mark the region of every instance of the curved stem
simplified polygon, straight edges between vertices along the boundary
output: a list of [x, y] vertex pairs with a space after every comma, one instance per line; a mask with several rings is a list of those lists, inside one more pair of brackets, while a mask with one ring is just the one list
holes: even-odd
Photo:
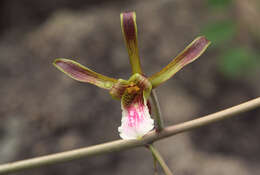
[[155, 119], [156, 123], [155, 128], [156, 126], [156, 131], [160, 132], [163, 128], [164, 125], [163, 122], [161, 111], [159, 103], [156, 92], [155, 90], [152, 90], [151, 95], [151, 99], [153, 104], [155, 115]]
[[173, 174], [169, 168], [161, 155], [157, 149], [153, 147], [153, 144], [152, 146], [150, 143], [149, 148], [151, 151], [153, 155], [159, 163], [163, 170], [165, 174], [166, 175], [173, 175]]
[[153, 158], [154, 168], [154, 175], [158, 175], [157, 161], [156, 157], [152, 154]]
[[0, 165], [0, 174], [4, 174], [21, 171], [27, 169], [64, 162], [92, 156], [114, 152], [131, 149], [137, 147], [143, 146], [158, 140], [184, 132], [193, 129], [223, 120], [244, 112], [255, 109], [260, 107], [260, 96], [258, 98], [224, 110], [193, 120], [179, 124], [173, 125], [165, 128], [159, 133], [152, 131], [148, 134], [141, 140], [118, 140], [101, 144], [88, 147], [60, 153], [39, 157]]

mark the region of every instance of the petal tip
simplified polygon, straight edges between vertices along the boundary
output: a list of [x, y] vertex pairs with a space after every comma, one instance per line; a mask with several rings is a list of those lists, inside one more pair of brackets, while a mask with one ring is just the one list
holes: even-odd
[[206, 45], [204, 46], [207, 46], [211, 44], [211, 41], [206, 38], [206, 36], [199, 36], [196, 41], [197, 41], [201, 43]]
[[64, 63], [68, 61], [68, 60], [71, 61], [73, 61], [68, 59], [62, 58], [56, 58], [53, 62], [52, 64], [56, 67], [59, 68], [61, 68], [62, 63]]
[[61, 59], [57, 58], [51, 63], [56, 67], [57, 66], [57, 62], [61, 61], [59, 60]]

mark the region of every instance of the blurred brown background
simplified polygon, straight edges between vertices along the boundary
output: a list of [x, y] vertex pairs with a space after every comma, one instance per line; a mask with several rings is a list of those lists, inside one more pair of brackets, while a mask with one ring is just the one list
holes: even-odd
[[[127, 54], [121, 33], [119, 15], [121, 11], [132, 10], [136, 11], [139, 34], [139, 45], [144, 71], [149, 75], [158, 71], [164, 66], [197, 36], [206, 35], [213, 43], [199, 60], [186, 67], [166, 83], [157, 89], [158, 94], [166, 124], [179, 123], [229, 107], [259, 96], [260, 90], [260, 62], [259, 58], [260, 46], [260, 2], [256, 0], [189, 0], [142, 0], [123, 1], [115, 0], [106, 1], [102, 0], [37, 0], [1, 0], [0, 6], [0, 163], [4, 163], [78, 148], [118, 139], [117, 128], [120, 124], [121, 118], [120, 102], [112, 99], [106, 91], [87, 84], [77, 82], [64, 75], [52, 66], [52, 61], [58, 57], [71, 58], [100, 73], [118, 78], [128, 78], [131, 72]], [[260, 174], [260, 142], [259, 138], [260, 126], [260, 109], [239, 115], [239, 117], [208, 126], [161, 141], [156, 144], [161, 151], [172, 170], [178, 175], [243, 175]], [[89, 158], [81, 160], [32, 170], [15, 174], [28, 175], [96, 175], [103, 174], [110, 175], [152, 174], [153, 170], [152, 157], [149, 151], [143, 148]]]

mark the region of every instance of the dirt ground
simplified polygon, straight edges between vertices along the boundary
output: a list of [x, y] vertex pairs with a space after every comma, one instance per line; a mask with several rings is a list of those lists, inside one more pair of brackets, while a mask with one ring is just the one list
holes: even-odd
[[[165, 65], [196, 37], [201, 34], [202, 26], [223, 16], [211, 12], [205, 1], [163, 0], [159, 1], [151, 0], [114, 1], [74, 0], [37, 1], [29, 0], [21, 1], [15, 0], [11, 1], [3, 0], [0, 3], [0, 127], [0, 163], [4, 163], [83, 147], [117, 139], [119, 139], [117, 128], [120, 124], [121, 118], [120, 102], [113, 100], [106, 91], [87, 84], [77, 82], [64, 75], [52, 66], [53, 59], [62, 57], [73, 59], [100, 73], [117, 78], [127, 79], [130, 75], [131, 71], [121, 32], [119, 16], [120, 12], [128, 10], [135, 10], [137, 14], [140, 53], [142, 65], [147, 75], [157, 72]], [[260, 126], [260, 109], [242, 114], [238, 117], [192, 131], [158, 142], [155, 146], [161, 151], [170, 167], [176, 175], [254, 175], [260, 174], [260, 142], [259, 138]], [[166, 83], [157, 89], [159, 99], [162, 107], [162, 111], [166, 125], [178, 123], [199, 117], [241, 103], [259, 96], [260, 92], [259, 72], [235, 78], [230, 78], [224, 75], [218, 68], [219, 50], [211, 46], [199, 59], [179, 72]], [[140, 148], [123, 152], [114, 153], [46, 167], [38, 168], [15, 174], [28, 175], [84, 175], [88, 174], [95, 175], [138, 175], [153, 174], [153, 160], [150, 152], [144, 148]], [[235, 41], [241, 43], [241, 47], [249, 47], [258, 51], [260, 40], [255, 33], [259, 28], [246, 16], [248, 8], [241, 1], [237, 1], [232, 8], [231, 18], [238, 23], [240, 27]]]

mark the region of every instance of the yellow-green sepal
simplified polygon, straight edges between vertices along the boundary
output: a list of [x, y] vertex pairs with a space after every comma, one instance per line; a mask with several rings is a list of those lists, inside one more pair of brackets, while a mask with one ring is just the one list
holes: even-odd
[[72, 60], [63, 58], [57, 58], [59, 59], [55, 59], [55, 60], [53, 63], [54, 66], [67, 75], [75, 80], [92, 84], [97, 86], [101, 88], [110, 90], [112, 87], [117, 81], [116, 79], [105, 76], [101, 74], [95, 72], [76, 62]]
[[137, 33], [136, 16], [135, 12], [129, 12], [125, 13], [120, 13], [121, 25], [122, 32], [125, 42], [128, 52], [131, 65], [133, 74], [136, 73], [142, 74], [140, 73], [142, 73], [139, 55]]
[[210, 41], [205, 38], [207, 37], [201, 36], [199, 37], [198, 37], [191, 43], [177, 56], [165, 67], [159, 72], [155, 74], [148, 78], [151, 83], [153, 88], [155, 88], [170, 78], [181, 69], [185, 66], [197, 59], [206, 49], [210, 44]]

